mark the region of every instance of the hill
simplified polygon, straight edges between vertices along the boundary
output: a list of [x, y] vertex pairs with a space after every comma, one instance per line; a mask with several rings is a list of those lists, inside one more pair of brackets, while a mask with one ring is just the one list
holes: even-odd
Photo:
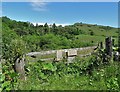
[[[36, 26], [29, 22], [25, 22], [13, 20], [5, 16], [5, 17], [0, 18], [1, 19], [2, 19], [2, 31], [3, 47], [3, 52], [7, 51], [5, 50], [10, 51], [7, 49], [10, 49], [10, 42], [12, 42], [12, 40], [19, 39], [23, 41], [25, 43], [27, 51], [29, 52], [34, 51], [48, 50], [53, 49], [51, 50], [58, 49], [75, 48], [85, 47], [89, 46], [93, 46], [98, 44], [98, 42], [104, 42], [105, 37], [107, 36], [111, 36], [115, 39], [117, 39], [118, 34], [118, 32], [117, 28], [115, 28], [108, 26], [95, 25], [82, 23], [75, 23], [75, 24], [62, 27], [60, 24], [60, 26], [56, 26], [55, 22], [52, 26], [49, 26], [46, 22], [44, 25], [40, 25], [36, 24]], [[116, 46], [117, 44], [117, 40], [116, 41]]]
[[[101, 50], [99, 49], [95, 52], [89, 56], [83, 57], [77, 56], [74, 61], [73, 63], [67, 64], [65, 59], [61, 60], [64, 62], [54, 62], [53, 60], [47, 61], [42, 61], [39, 59], [50, 58], [48, 57], [53, 57], [53, 55], [46, 56], [42, 56], [35, 60], [37, 62], [29, 62], [33, 59], [24, 56], [27, 52], [36, 51], [46, 50], [53, 49], [51, 50], [58, 49], [73, 48], [77, 48], [96, 45], [100, 42], [104, 42], [104, 38], [107, 36], [111, 36], [115, 39], [117, 39], [118, 33], [118, 32], [117, 28], [112, 28], [114, 27], [96, 25], [81, 23], [77, 23], [63, 27], [61, 26], [56, 26], [55, 22], [52, 26], [49, 26], [46, 22], [45, 25], [38, 25], [34, 26], [32, 23], [13, 20], [6, 17], [1, 17], [2, 23], [2, 55], [3, 59], [1, 60], [2, 62], [2, 67], [1, 80], [2, 86], [0, 90], [51, 90], [112, 90], [117, 91], [119, 90], [120, 82], [120, 70], [119, 66], [120, 66], [119, 62], [116, 62], [112, 60], [106, 55], [105, 50]], [[27, 76], [26, 80], [20, 80], [20, 76], [18, 76], [24, 72], [24, 74], [21, 78], [25, 78], [24, 75]], [[88, 50], [81, 51], [77, 54], [84, 54], [88, 53]], [[20, 68], [20, 70], [24, 69], [23, 70], [22, 73], [17, 72], [16, 70]], [[21, 63], [23, 59], [24, 63], [25, 60], [25, 64]], [[117, 46], [117, 42], [116, 40], [116, 44]], [[20, 67], [22, 66], [22, 69]], [[92, 50], [91, 48], [90, 51]]]

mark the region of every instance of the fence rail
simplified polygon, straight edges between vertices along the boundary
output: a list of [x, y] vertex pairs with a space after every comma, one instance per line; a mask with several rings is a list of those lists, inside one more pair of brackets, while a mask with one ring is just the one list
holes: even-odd
[[[47, 51], [34, 52], [27, 53], [26, 56], [31, 56], [42, 55], [53, 54], [57, 52], [58, 51], [60, 50], [51, 50]], [[96, 48], [96, 46], [90, 46], [92, 47], [88, 47], [78, 48], [66, 49], [62, 49], [59, 51], [66, 51], [64, 52], [71, 50], [75, 50], [79, 51], [83, 50], [92, 49]]]

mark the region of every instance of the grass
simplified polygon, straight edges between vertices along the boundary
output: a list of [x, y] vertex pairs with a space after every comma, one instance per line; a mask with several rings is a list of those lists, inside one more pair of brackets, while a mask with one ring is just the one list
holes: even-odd
[[55, 56], [55, 52], [54, 54], [42, 55], [36, 55], [36, 58], [33, 58], [29, 56], [25, 57], [27, 58], [27, 61], [32, 62], [37, 61], [43, 59], [51, 58], [55, 58], [56, 54]]
[[78, 50], [77, 52], [78, 56], [81, 55], [85, 55], [90, 53], [94, 51], [94, 48], [91, 48], [89, 49]]
[[83, 42], [87, 42], [92, 43], [96, 45], [100, 42], [103, 42], [105, 38], [106, 37], [100, 36], [96, 36], [84, 35], [81, 35], [77, 36], [80, 41]]
[[[96, 78], [100, 78], [97, 80], [93, 79], [96, 77], [94, 76], [95, 77], [91, 76], [82, 74], [82, 75], [73, 74], [69, 74], [61, 77], [59, 75], [55, 74], [54, 75], [50, 75], [47, 79], [47, 81], [43, 80], [40, 79], [34, 76], [28, 76], [26, 81], [20, 81], [18, 89], [19, 88], [21, 90], [107, 90], [107, 87], [105, 77], [102, 77], [99, 75], [98, 74]], [[102, 66], [102, 68], [98, 70], [94, 70], [93, 75], [96, 75], [96, 73], [100, 74], [103, 69], [106, 73], [108, 68], [109, 70], [108, 66], [105, 67], [103, 68]], [[115, 66], [110, 66], [113, 67]]]
[[19, 86], [19, 89], [24, 90], [102, 90], [106, 89], [105, 83], [104, 80], [100, 81], [95, 81], [91, 82], [94, 84], [92, 85], [91, 86], [90, 81], [89, 76], [80, 75], [82, 76], [69, 75], [62, 77], [57, 76], [59, 75], [53, 75], [49, 77], [47, 82], [44, 82], [38, 79], [34, 78], [34, 79], [29, 77], [26, 81], [21, 82]]
[[117, 34], [118, 29], [116, 28], [112, 28], [108, 30], [103, 28], [107, 28], [106, 27], [102, 28], [102, 26], [98, 25], [97, 25], [83, 24], [82, 26], [78, 26], [79, 29], [81, 30], [86, 34], [90, 34], [90, 30], [94, 32], [94, 35], [99, 36], [105, 36], [103, 37], [108, 36], [118, 36], [118, 32]]
[[[79, 40], [78, 41], [82, 42], [93, 43], [91, 44], [96, 45], [100, 42], [106, 43], [105, 42], [105, 40], [106, 36], [98, 35], [99, 36], [95, 35], [91, 36], [92, 35], [85, 35], [81, 34], [83, 35], [78, 35], [75, 37]], [[118, 38], [114, 37], [113, 37], [115, 40], [115, 44], [119, 43], [118, 42]], [[114, 34], [113, 33], [113, 35], [114, 35]]]
[[42, 55], [37, 55], [37, 58], [42, 59], [51, 58], [55, 58], [56, 54], [54, 52], [54, 54]]
[[[39, 77], [40, 73], [39, 71], [43, 70], [40, 68], [42, 63], [42, 65], [46, 64], [44, 62], [30, 62], [31, 68], [32, 68], [28, 75], [27, 76], [27, 80], [25, 81], [19, 80], [18, 83], [17, 88], [21, 90], [108, 90], [108, 81], [112, 80], [111, 79], [111, 78], [115, 79], [119, 71], [118, 70], [119, 66], [118, 63], [120, 62], [114, 62], [111, 64], [98, 66], [98, 67], [93, 69], [92, 72], [92, 74], [90, 75], [87, 73], [82, 73], [81, 75], [79, 68], [80, 67], [82, 67], [88, 63], [90, 59], [90, 57], [85, 57], [87, 58], [82, 58], [78, 59], [79, 61], [79, 65], [78, 63], [77, 68], [79, 71], [75, 72], [75, 63], [73, 63], [73, 66], [69, 65], [65, 65], [65, 64], [61, 62], [60, 63], [56, 63], [52, 64], [54, 65], [58, 68], [56, 69], [60, 69], [59, 71], [57, 70], [53, 73], [48, 72], [45, 79], [43, 79]], [[116, 83], [118, 83], [115, 81], [111, 81], [114, 83], [109, 85], [111, 90], [116, 88], [118, 87]], [[71, 71], [72, 71], [72, 73], [68, 73]], [[38, 66], [35, 65], [37, 64]], [[45, 62], [47, 63], [49, 62]], [[37, 72], [36, 70], [37, 68]]]

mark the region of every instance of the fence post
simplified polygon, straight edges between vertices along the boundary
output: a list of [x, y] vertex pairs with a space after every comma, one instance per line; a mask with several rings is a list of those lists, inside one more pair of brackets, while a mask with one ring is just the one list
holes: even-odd
[[25, 64], [25, 57], [22, 57], [22, 59], [18, 58], [15, 62], [15, 71], [20, 74], [20, 79], [26, 80], [25, 79], [25, 72], [24, 68]]
[[112, 39], [112, 46], [115, 46], [115, 39]]
[[105, 42], [105, 44], [106, 48], [105, 46], [106, 52], [106, 54], [111, 57], [112, 57], [112, 37], [106, 37]]
[[100, 42], [100, 49], [103, 49], [103, 42]]
[[63, 51], [61, 50], [57, 50], [56, 53], [56, 61], [61, 61], [63, 58]]

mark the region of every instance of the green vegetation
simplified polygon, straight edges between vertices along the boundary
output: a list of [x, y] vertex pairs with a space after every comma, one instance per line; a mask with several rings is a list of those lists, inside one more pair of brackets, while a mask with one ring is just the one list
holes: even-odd
[[[3, 42], [4, 44], [9, 46], [10, 42], [14, 39], [19, 38], [25, 42], [27, 50], [30, 52], [31, 51], [37, 51], [55, 49], [73, 48], [76, 48], [90, 46], [97, 45], [99, 41], [104, 41], [104, 38], [107, 36], [111, 36], [116, 39], [118, 38], [118, 32], [117, 28], [114, 28], [106, 26], [92, 25], [88, 24], [76, 23], [73, 25], [69, 25], [64, 27], [60, 26], [56, 26], [55, 23], [51, 26], [48, 26], [48, 25], [46, 22], [45, 25], [38, 25], [37, 23], [35, 27], [32, 23], [27, 22], [23, 22], [12, 20], [6, 17], [2, 17], [2, 21], [3, 33], [2, 31]], [[8, 47], [3, 45], [3, 49], [4, 48], [8, 50]], [[117, 44], [117, 39], [116, 42]]]
[[[114, 90], [118, 91], [119, 90], [120, 82], [120, 75], [119, 62], [108, 63], [104, 62], [101, 56], [101, 52], [100, 54], [99, 51], [97, 55], [92, 55], [88, 57], [81, 58], [77, 57], [74, 63], [68, 64], [67, 65], [66, 60], [61, 61], [63, 62], [44, 61], [36, 60], [36, 62], [29, 62], [33, 59], [26, 57], [28, 61], [26, 62], [28, 62], [25, 67], [26, 75], [27, 79], [24, 81], [19, 79], [19, 74], [16, 73], [14, 68], [14, 64], [17, 58], [22, 58], [25, 53], [36, 51], [50, 50], [70, 48], [77, 48], [91, 46], [96, 46], [99, 42], [103, 42], [106, 36], [111, 36], [116, 40], [115, 45], [119, 45], [117, 44], [118, 38], [118, 32], [117, 28], [113, 28], [108, 26], [93, 25], [81, 23], [77, 23], [63, 27], [60, 25], [61, 26], [56, 26], [55, 22], [52, 26], [49, 26], [46, 22], [45, 25], [40, 25], [36, 24], [36, 26], [29, 22], [24, 22], [12, 20], [6, 17], [2, 17], [2, 30], [2, 42], [3, 40], [2, 49], [2, 71], [1, 78], [0, 82], [2, 83], [2, 89], [0, 89], [1, 90], [13, 90], [11, 89], [18, 90]], [[92, 51], [90, 50], [86, 51], [78, 52], [80, 54], [86, 54]], [[56, 55], [52, 54], [54, 55], [42, 56], [38, 58], [54, 57]], [[109, 61], [109, 59], [106, 60]]]
[[63, 62], [45, 62], [41, 61], [35, 62], [30, 62], [26, 67], [27, 72], [26, 70], [27, 77], [26, 81], [23, 81], [19, 80], [17, 85], [14, 87], [21, 90], [114, 90], [118, 91], [119, 89], [118, 79], [117, 77], [119, 72], [118, 68], [119, 68], [118, 64], [120, 63], [116, 62], [115, 62], [111, 64], [108, 63], [107, 65], [103, 63], [104, 64], [99, 64], [102, 62], [98, 62], [101, 60], [99, 60], [94, 56], [90, 56], [92, 57], [84, 58], [76, 58], [75, 62], [70, 64], [66, 64]]

